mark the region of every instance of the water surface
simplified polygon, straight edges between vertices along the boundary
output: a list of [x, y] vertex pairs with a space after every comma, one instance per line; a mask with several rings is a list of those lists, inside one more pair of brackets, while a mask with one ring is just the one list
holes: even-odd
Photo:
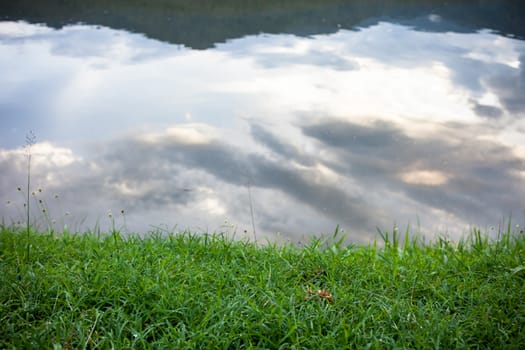
[[435, 2], [357, 2], [353, 4], [306, 2], [283, 8], [272, 4], [236, 9], [235, 2], [171, 8], [139, 8], [116, 1], [88, 9], [73, 1], [63, 12], [52, 12], [53, 6], [34, 7], [22, 3], [0, 7], [0, 154], [2, 215], [6, 221], [23, 221], [23, 195], [16, 187], [24, 189], [27, 163], [24, 142], [29, 129], [35, 131], [37, 142], [32, 148], [32, 216], [44, 226], [87, 228], [116, 226], [126, 232], [144, 232], [157, 228], [228, 232], [243, 237], [263, 239], [295, 241], [330, 232], [339, 224], [353, 241], [366, 242], [375, 236], [376, 228], [411, 227], [429, 238], [441, 233], [458, 238], [472, 223], [495, 232], [501, 219], [512, 214], [515, 224], [522, 224], [525, 216], [525, 44], [520, 26], [522, 6], [513, 1], [471, 5], [464, 2], [446, 6]]

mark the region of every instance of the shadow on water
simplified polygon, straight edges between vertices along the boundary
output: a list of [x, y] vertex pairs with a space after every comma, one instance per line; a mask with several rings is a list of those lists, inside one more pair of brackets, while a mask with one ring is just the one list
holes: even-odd
[[491, 29], [499, 34], [525, 38], [525, 9], [522, 1], [480, 1], [404, 0], [367, 0], [349, 1], [339, 0], [311, 1], [307, 0], [285, 1], [276, 0], [262, 1], [227, 0], [223, 1], [208, 0], [204, 1], [170, 0], [139, 1], [121, 0], [106, 1], [102, 0], [85, 1], [81, 0], [64, 1], [58, 0], [34, 1], [30, 0], [4, 1], [0, 8], [0, 20], [23, 20], [33, 23], [44, 23], [49, 26], [59, 28], [69, 24], [83, 23], [142, 33], [151, 38], [197, 49], [206, 49], [226, 40], [262, 33], [284, 33], [302, 36], [333, 33], [341, 29], [353, 29], [357, 27], [367, 27], [385, 21], [409, 25], [417, 30], [441, 32], [474, 32], [484, 29]]

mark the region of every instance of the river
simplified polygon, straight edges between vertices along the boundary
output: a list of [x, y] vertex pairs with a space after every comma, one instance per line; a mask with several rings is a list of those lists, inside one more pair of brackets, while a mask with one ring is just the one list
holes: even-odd
[[[41, 229], [81, 231], [116, 228], [127, 234], [159, 231], [223, 232], [240, 239], [300, 242], [341, 229], [349, 241], [365, 243], [377, 238], [377, 228], [426, 237], [444, 236], [458, 239], [474, 225], [495, 236], [511, 215], [513, 227], [525, 224], [525, 6], [519, 1], [194, 1], [20, 1], [0, 5], [0, 215], [6, 223], [25, 223], [28, 154], [31, 153], [30, 220]], [[25, 139], [34, 132], [34, 143]]]

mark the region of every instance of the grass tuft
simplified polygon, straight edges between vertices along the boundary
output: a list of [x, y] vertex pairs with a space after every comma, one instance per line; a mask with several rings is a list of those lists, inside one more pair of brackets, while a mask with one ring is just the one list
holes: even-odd
[[0, 348], [53, 348], [57, 349], [156, 348], [205, 349], [263, 348], [276, 349], [308, 348], [317, 349], [367, 348], [475, 348], [519, 349], [525, 346], [525, 235], [510, 232], [510, 224], [497, 240], [491, 241], [478, 230], [474, 230], [468, 239], [456, 243], [442, 238], [428, 245], [409, 240], [407, 231], [401, 250], [398, 232], [382, 232], [384, 247], [343, 245], [336, 229], [330, 243], [316, 238], [302, 248], [291, 245], [258, 245], [253, 242], [231, 240], [222, 235], [183, 232], [176, 234], [151, 233], [145, 237], [120, 235], [116, 229], [106, 236], [99, 233], [47, 235], [30, 231], [32, 250], [26, 260], [25, 230], [14, 226], [0, 226]]

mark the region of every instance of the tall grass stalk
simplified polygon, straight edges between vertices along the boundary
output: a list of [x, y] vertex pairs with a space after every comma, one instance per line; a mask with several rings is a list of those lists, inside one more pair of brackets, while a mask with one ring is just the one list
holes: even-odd
[[29, 131], [29, 132], [26, 136], [26, 143], [25, 147], [27, 160], [27, 177], [26, 186], [27, 184], [26, 191], [26, 224], [27, 248], [26, 255], [27, 261], [29, 261], [30, 255], [30, 232], [31, 228], [30, 219], [30, 196], [31, 190], [30, 192], [31, 178], [31, 169], [32, 147], [36, 142], [36, 137], [33, 131]]
[[257, 242], [256, 232], [255, 225], [254, 213], [253, 204], [252, 198], [251, 187], [250, 183], [248, 183], [248, 190], [249, 200], [251, 219], [252, 227], [254, 239], [254, 242]]

